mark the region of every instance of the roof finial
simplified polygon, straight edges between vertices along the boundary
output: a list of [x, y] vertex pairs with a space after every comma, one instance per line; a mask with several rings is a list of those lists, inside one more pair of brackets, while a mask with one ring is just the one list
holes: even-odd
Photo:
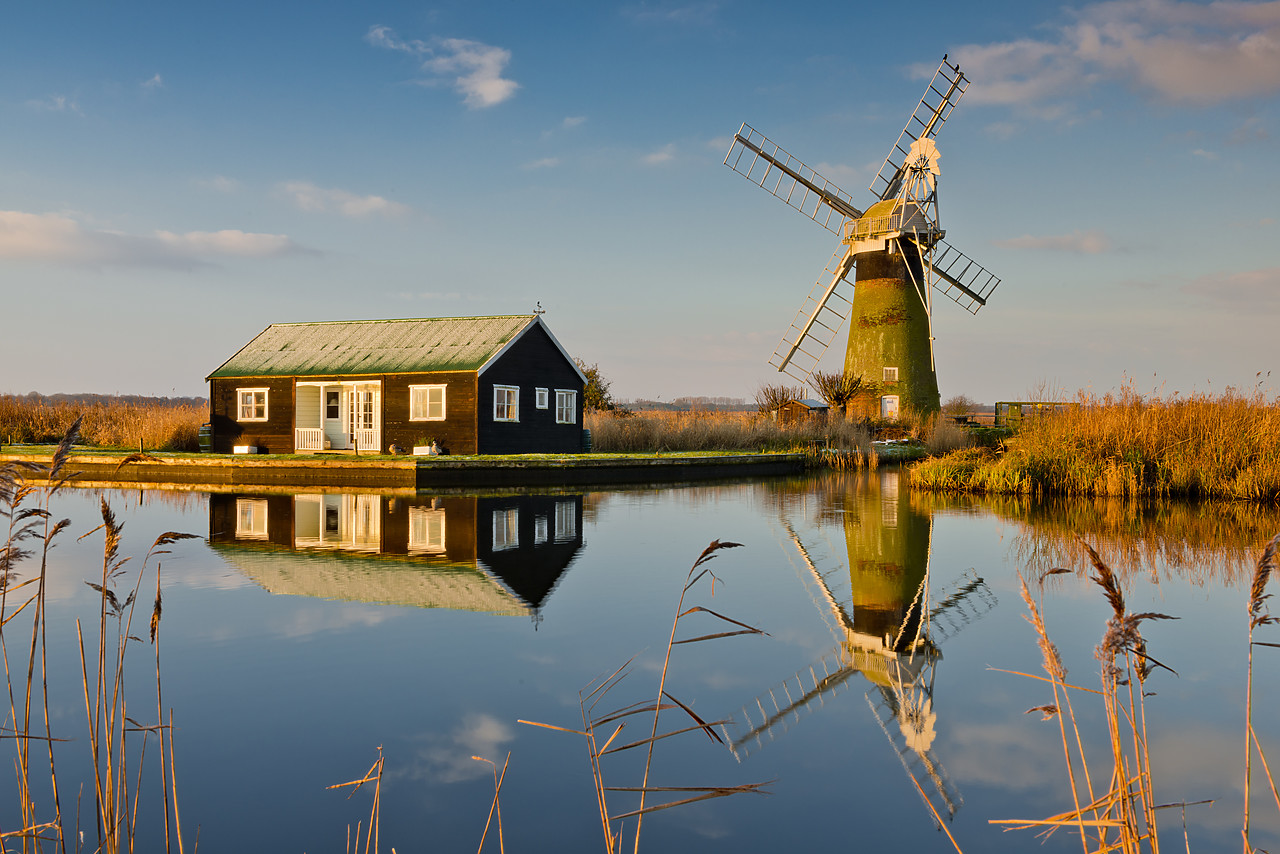
[[540, 300], [536, 304], [536, 309], [534, 313], [536, 315], [540, 315], [545, 314], [545, 310], [542, 308]]

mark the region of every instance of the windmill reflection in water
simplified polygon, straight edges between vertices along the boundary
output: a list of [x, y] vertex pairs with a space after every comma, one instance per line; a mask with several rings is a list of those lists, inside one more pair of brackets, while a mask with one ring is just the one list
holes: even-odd
[[[867, 494], [856, 487], [837, 493], [838, 514], [842, 517], [848, 558], [846, 563], [836, 555], [819, 555], [814, 541], [808, 548], [785, 511], [780, 521], [787, 540], [782, 545], [836, 641], [834, 649], [742, 707], [724, 728], [732, 751], [740, 761], [825, 704], [826, 700], [855, 683], [859, 674], [870, 683], [865, 695], [870, 709], [936, 821], [952, 816], [964, 802], [933, 751], [937, 735], [933, 690], [936, 664], [942, 659], [940, 644], [996, 605], [996, 598], [986, 583], [969, 569], [951, 590], [938, 594], [930, 589], [932, 516], [912, 507], [908, 493], [898, 489], [899, 472], [888, 470], [870, 474], [880, 488]], [[846, 602], [832, 589], [843, 587], [841, 575], [848, 572], [850, 594]]]

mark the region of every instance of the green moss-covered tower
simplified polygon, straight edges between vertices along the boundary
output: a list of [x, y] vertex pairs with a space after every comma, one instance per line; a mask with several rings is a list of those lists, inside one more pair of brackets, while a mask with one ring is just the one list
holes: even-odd
[[847, 376], [860, 377], [877, 392], [854, 401], [853, 411], [860, 416], [896, 418], [902, 410], [926, 414], [940, 410], [940, 400], [932, 349], [929, 293], [920, 247], [943, 235], [921, 205], [897, 198], [876, 203], [848, 229], [845, 242], [856, 261], [855, 293], [850, 310], [849, 334], [844, 367]]

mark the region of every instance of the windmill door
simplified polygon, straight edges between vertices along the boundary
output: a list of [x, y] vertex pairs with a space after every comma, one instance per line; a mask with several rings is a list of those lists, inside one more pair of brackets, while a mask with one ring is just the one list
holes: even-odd
[[896, 395], [885, 395], [880, 398], [880, 417], [885, 420], [897, 420], [899, 409], [899, 397]]

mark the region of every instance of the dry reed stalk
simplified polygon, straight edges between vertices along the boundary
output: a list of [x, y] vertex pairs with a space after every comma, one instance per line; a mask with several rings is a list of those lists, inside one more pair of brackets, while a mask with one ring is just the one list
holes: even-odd
[[495, 763], [483, 757], [476, 755], [470, 757], [474, 760], [490, 764], [493, 770], [495, 787], [494, 796], [481, 838], [477, 854], [483, 852], [485, 840], [496, 812], [498, 830], [500, 854], [504, 854], [505, 850], [504, 844], [500, 802], [500, 792], [510, 760], [510, 752], [508, 752], [500, 775]]
[[[377, 854], [380, 834], [380, 789], [385, 758], [380, 744], [377, 749], [378, 757], [365, 775], [361, 778], [343, 783], [330, 785], [325, 789], [339, 789], [347, 787], [353, 787], [347, 796], [348, 801], [367, 782], [374, 781], [371, 811], [368, 822], [365, 827], [364, 854], [369, 854], [370, 850]], [[362, 822], [357, 822], [355, 835], [357, 852], [359, 849]], [[347, 852], [351, 852], [351, 830], [348, 824], [348, 835]]]
[[[1045, 668], [1054, 687], [1055, 705], [1039, 708], [1057, 717], [1076, 809], [1042, 821], [992, 821], [1024, 827], [1077, 827], [1085, 853], [1117, 850], [1132, 854], [1146, 850], [1158, 854], [1159, 836], [1145, 712], [1145, 681], [1155, 667], [1170, 669], [1150, 656], [1139, 628], [1143, 621], [1174, 618], [1158, 613], [1129, 614], [1117, 576], [1089, 544], [1081, 542], [1095, 568], [1092, 580], [1101, 588], [1112, 609], [1105, 634], [1094, 655], [1102, 664], [1103, 699], [1112, 764], [1109, 787], [1101, 796], [1093, 797], [1092, 776], [1072, 707], [1061, 661], [1046, 631], [1040, 611], [1023, 582], [1023, 597], [1031, 614], [1027, 619], [1037, 631]], [[1080, 803], [1063, 716], [1063, 702], [1076, 732], [1076, 746], [1091, 796], [1087, 806]], [[1094, 829], [1093, 849], [1087, 831]]]
[[[713, 593], [715, 581], [721, 580], [706, 565], [722, 549], [738, 547], [742, 544], [715, 540], [703, 551], [689, 570], [677, 604], [660, 676], [656, 701], [651, 703], [643, 701], [598, 714], [594, 711], [603, 700], [630, 673], [630, 659], [607, 677], [588, 684], [589, 692], [579, 694], [584, 729], [578, 730], [525, 720], [520, 723], [584, 736], [587, 744], [606, 851], [613, 854], [619, 850], [625, 820], [635, 817], [632, 851], [639, 852], [643, 818], [650, 813], [705, 800], [750, 792], [766, 794], [762, 783], [719, 786], [675, 787], [649, 785], [655, 746], [661, 740], [693, 732], [700, 732], [719, 744], [725, 743], [715, 728], [726, 721], [706, 721], [665, 689], [674, 646], [742, 635], [767, 634], [758, 629], [701, 606], [684, 607], [685, 599], [691, 589], [706, 577], [711, 577]], [[637, 787], [606, 786], [601, 760], [604, 755], [646, 747], [642, 784]], [[695, 614], [706, 614], [735, 628], [677, 640], [677, 631], [681, 620]], [[649, 736], [617, 747], [611, 746], [623, 728], [627, 718], [642, 714], [653, 714]], [[634, 793], [639, 795], [639, 808], [621, 814], [613, 814], [609, 806], [608, 793]], [[658, 733], [661, 711], [679, 709], [692, 721], [692, 725]], [[656, 804], [648, 804], [650, 793], [682, 794], [687, 796]], [[597, 729], [617, 722], [616, 726], [602, 745], [597, 737]]]
[[[1277, 554], [1280, 549], [1280, 534], [1276, 534], [1265, 546], [1256, 564], [1251, 584], [1248, 605], [1249, 624], [1245, 714], [1246, 746], [1242, 835], [1246, 854], [1253, 850], [1249, 841], [1250, 823], [1252, 760], [1255, 747], [1271, 782], [1271, 774], [1253, 725], [1253, 652], [1255, 644], [1253, 631], [1259, 627], [1277, 622], [1266, 609], [1265, 602], [1271, 596], [1266, 591], [1266, 586], [1273, 572], [1278, 569]], [[1280, 795], [1272, 782], [1272, 792], [1280, 808]]]

